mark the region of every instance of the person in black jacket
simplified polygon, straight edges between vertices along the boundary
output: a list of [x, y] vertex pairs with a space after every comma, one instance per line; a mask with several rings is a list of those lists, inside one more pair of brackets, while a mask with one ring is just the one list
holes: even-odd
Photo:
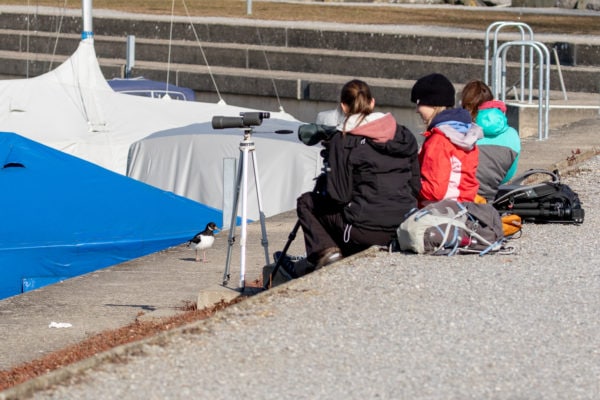
[[316, 269], [361, 251], [373, 245], [387, 246], [407, 213], [417, 206], [417, 197], [420, 190], [420, 177], [418, 159], [418, 146], [415, 136], [406, 127], [399, 125], [390, 113], [373, 112], [375, 101], [367, 84], [359, 80], [351, 80], [343, 86], [340, 97], [344, 118], [337, 127], [337, 131], [324, 144], [327, 155], [324, 161], [328, 168], [324, 180], [318, 189], [302, 194], [297, 200], [297, 213], [304, 235], [307, 259]]

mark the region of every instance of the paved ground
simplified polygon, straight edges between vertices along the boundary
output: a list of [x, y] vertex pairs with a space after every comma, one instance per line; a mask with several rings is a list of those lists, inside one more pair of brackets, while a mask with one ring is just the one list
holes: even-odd
[[105, 363], [55, 388], [37, 393], [34, 399], [153, 399], [222, 399], [241, 398], [264, 399], [376, 399], [597, 399], [600, 395], [600, 322], [598, 314], [600, 286], [598, 242], [600, 195], [600, 159], [583, 163], [584, 173], [567, 181], [581, 194], [588, 212], [584, 226], [527, 226], [524, 237], [518, 242], [518, 254], [511, 256], [425, 257], [372, 252], [338, 264], [232, 307], [212, 320], [199, 323], [136, 347], [125, 363]]
[[[438, 258], [367, 253], [256, 296], [210, 320], [167, 335], [157, 347], [152, 340], [128, 348], [137, 348], [127, 365], [102, 364], [78, 383], [59, 386], [53, 398], [224, 398], [253, 393], [255, 398], [376, 397], [433, 398], [445, 392], [451, 398], [594, 398], [599, 396], [600, 340], [597, 311], [600, 306], [598, 240], [599, 162], [597, 156], [583, 164], [585, 171], [580, 177], [565, 178], [583, 198], [587, 222], [581, 227], [555, 225], [527, 226], [518, 255], [508, 256]], [[94, 333], [128, 324], [142, 313], [147, 317], [179, 312], [179, 307], [222, 282], [226, 250], [226, 233], [220, 234], [206, 264], [193, 262], [193, 251], [181, 246], [15, 297], [0, 301], [1, 368], [8, 368], [79, 341]], [[573, 152], [581, 152], [580, 161], [589, 157], [599, 145], [600, 117], [552, 131], [548, 140], [524, 139], [520, 171], [534, 166], [568, 170]], [[296, 220], [293, 211], [266, 220], [271, 252], [282, 248]], [[246, 282], [257, 279], [265, 262], [257, 224], [250, 225]], [[3, 393], [7, 395], [65, 378], [63, 370]], [[235, 246], [230, 287], [239, 287], [239, 248]], [[290, 254], [303, 253], [301, 233], [291, 246]], [[70, 322], [71, 328], [48, 328], [52, 322]], [[35, 398], [46, 398], [51, 392], [41, 392]], [[68, 368], [78, 373], [82, 365]], [[127, 346], [116, 351], [128, 352]]]
[[[565, 179], [580, 193], [586, 210], [586, 221], [582, 227], [555, 225], [527, 226], [516, 256], [435, 258], [368, 252], [249, 299], [209, 320], [146, 341], [114, 350], [130, 360], [120, 365], [89, 360], [1, 393], [0, 398], [19, 398], [56, 383], [56, 391], [38, 391], [35, 398], [211, 398], [375, 398], [600, 398], [600, 329], [597, 311], [600, 307], [600, 258], [598, 254], [600, 159], [590, 157], [600, 146], [600, 116], [551, 131], [549, 140], [524, 139], [520, 169], [557, 167], [566, 174], [572, 162], [585, 171]], [[139, 318], [158, 318], [182, 311], [181, 307], [222, 283], [228, 234], [222, 231], [208, 255], [209, 263], [195, 263], [193, 251], [183, 245], [22, 295], [0, 301], [0, 369], [7, 369], [87, 338], [95, 333], [124, 326]], [[294, 211], [267, 219], [270, 254], [283, 247], [296, 220]], [[259, 278], [265, 259], [260, 243], [260, 226], [249, 225], [246, 282]], [[230, 288], [239, 287], [239, 247], [235, 246]], [[303, 254], [302, 232], [289, 249], [291, 254]], [[71, 328], [49, 328], [50, 322], [67, 322]], [[64, 380], [74, 373], [76, 381]]]

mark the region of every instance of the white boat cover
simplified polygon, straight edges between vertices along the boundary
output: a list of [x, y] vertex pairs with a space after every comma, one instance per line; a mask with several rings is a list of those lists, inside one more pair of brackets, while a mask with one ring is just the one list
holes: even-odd
[[[98, 64], [92, 40], [82, 40], [76, 52], [55, 70], [34, 78], [0, 81], [0, 131], [12, 132], [96, 164], [120, 174], [127, 174], [129, 147], [134, 144], [128, 173], [133, 178], [222, 210], [223, 185], [222, 168], [224, 158], [238, 157], [242, 133], [241, 129], [213, 130], [210, 122], [215, 115], [238, 116], [240, 112], [251, 112], [256, 110], [214, 103], [188, 102], [140, 97], [114, 92], [107, 83]], [[298, 193], [312, 189], [313, 179], [319, 173], [321, 166], [318, 146], [308, 148], [298, 141], [296, 131], [300, 122], [285, 112], [273, 112], [256, 131], [289, 130], [295, 132], [289, 135], [255, 134], [260, 185], [263, 193], [265, 215], [269, 216], [294, 208]], [[250, 210], [257, 197], [249, 192], [248, 218], [258, 219], [257, 213]]]
[[[218, 209], [224, 209], [223, 200], [233, 202], [235, 180], [241, 160], [240, 153], [240, 145], [244, 137], [241, 129], [228, 129], [213, 131], [209, 123], [200, 123], [184, 127], [161, 131], [132, 144], [130, 151], [128, 176]], [[256, 127], [250, 138], [256, 149], [248, 153], [246, 171], [248, 175], [247, 205], [248, 219], [258, 220], [258, 200], [254, 178], [254, 158], [256, 162], [264, 214], [268, 217], [295, 208], [297, 197], [303, 192], [312, 190], [315, 182], [314, 178], [319, 174], [322, 167], [322, 159], [319, 154], [320, 146], [309, 147], [299, 143], [295, 129], [293, 134], [276, 134], [272, 132], [281, 129], [289, 129], [288, 125], [276, 120], [263, 120], [263, 125]], [[229, 170], [230, 174], [224, 174], [226, 159], [233, 165]], [[224, 190], [229, 184], [232, 192], [224, 200]], [[224, 177], [231, 180], [225, 183]], [[241, 197], [238, 205], [241, 207]]]

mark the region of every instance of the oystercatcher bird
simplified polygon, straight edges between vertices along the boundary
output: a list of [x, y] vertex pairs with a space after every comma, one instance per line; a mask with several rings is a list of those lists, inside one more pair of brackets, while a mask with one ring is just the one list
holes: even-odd
[[195, 250], [196, 258], [195, 258], [197, 262], [200, 261], [199, 254], [199, 250], [203, 250], [203, 256], [202, 261], [206, 263], [206, 250], [212, 246], [214, 242], [214, 231], [218, 229], [217, 225], [213, 222], [209, 222], [206, 227], [203, 231], [195, 235], [188, 243], [188, 247], [193, 247]]

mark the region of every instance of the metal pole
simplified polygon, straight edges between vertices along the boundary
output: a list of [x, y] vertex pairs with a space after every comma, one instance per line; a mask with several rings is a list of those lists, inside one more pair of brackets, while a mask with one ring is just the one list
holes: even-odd
[[240, 263], [240, 287], [243, 292], [245, 285], [246, 250], [247, 236], [247, 212], [248, 178], [248, 159], [249, 153], [254, 145], [250, 140], [249, 135], [245, 137], [242, 146], [243, 161], [242, 178], [242, 196], [241, 233], [240, 246], [241, 250]]
[[[512, 26], [518, 28], [521, 34], [521, 41], [525, 41], [525, 32], [524, 27], [529, 32], [530, 40], [533, 41], [533, 32], [529, 25], [519, 22], [498, 21], [490, 24], [486, 30], [485, 37], [485, 70], [484, 79], [485, 83], [489, 85], [488, 77], [489, 61], [488, 63], [489, 53], [489, 39], [490, 31], [495, 27], [494, 36], [494, 42], [492, 60], [495, 62], [501, 58], [497, 56], [498, 50], [498, 36], [501, 30], [505, 27]], [[497, 68], [495, 70], [492, 64], [492, 79], [491, 88], [495, 98], [500, 98], [500, 92], [504, 93], [506, 90], [505, 83], [500, 87], [500, 78], [494, 79], [494, 71], [499, 72]], [[520, 98], [524, 99], [524, 68], [525, 50], [523, 46], [521, 49], [521, 63], [520, 68], [521, 74], [520, 78], [521, 94]], [[529, 86], [530, 100], [533, 82], [532, 78], [533, 66], [533, 49], [530, 49], [530, 82]]]
[[247, 0], [247, 15], [251, 15], [252, 13], [252, 0]]
[[222, 229], [224, 230], [232, 228], [230, 221], [233, 214], [237, 216], [237, 210], [233, 210], [233, 200], [237, 196], [236, 189], [237, 178], [236, 171], [236, 158], [223, 158], [223, 208]]
[[259, 217], [261, 228], [262, 235], [261, 239], [261, 243], [264, 249], [265, 259], [266, 264], [269, 264], [269, 259], [268, 240], [266, 232], [265, 214], [264, 213], [262, 203], [262, 196], [260, 186], [258, 170], [256, 154], [256, 150], [252, 150], [252, 158], [254, 171], [254, 175], [257, 195], [257, 201], [259, 213]]
[[223, 285], [227, 285], [230, 278], [230, 266], [233, 247], [235, 240], [236, 221], [241, 184], [243, 161], [244, 154], [240, 142], [240, 152], [238, 164], [238, 169], [236, 177], [235, 192], [231, 209], [231, 221], [229, 226], [228, 245], [225, 270], [223, 276]]
[[544, 138], [548, 140], [549, 130], [549, 123], [550, 101], [550, 66], [551, 62], [550, 55], [549, 51], [545, 44], [540, 42], [536, 42], [541, 50], [542, 50], [546, 57], [546, 65], [545, 88], [545, 93], [544, 104], [545, 108], [544, 117]]
[[[547, 47], [542, 43], [534, 41], [515, 41], [502, 44], [498, 49], [498, 53], [501, 55], [502, 63], [501, 67], [502, 75], [502, 79], [505, 79], [506, 63], [506, 53], [510, 46], [528, 46], [538, 54], [539, 58], [539, 78], [538, 91], [539, 95], [538, 116], [538, 140], [548, 139], [549, 106], [549, 102], [550, 80], [549, 82], [550, 60], [549, 53]], [[544, 81], [544, 70], [546, 70], [546, 78]], [[543, 121], [542, 116], [545, 115]]]
[[81, 36], [82, 40], [88, 39], [93, 40], [93, 36], [94, 36], [93, 32], [92, 17], [92, 0], [82, 0], [83, 24], [83, 28]]
[[560, 60], [557, 52], [556, 47], [553, 47], [553, 53], [555, 60], [559, 77], [560, 81], [561, 88], [563, 93], [564, 100], [567, 102], [568, 98], [564, 82], [560, 64]]
[[131, 78], [132, 70], [135, 65], [135, 35], [128, 35], [126, 42], [127, 45], [126, 50], [126, 61], [125, 78]]

